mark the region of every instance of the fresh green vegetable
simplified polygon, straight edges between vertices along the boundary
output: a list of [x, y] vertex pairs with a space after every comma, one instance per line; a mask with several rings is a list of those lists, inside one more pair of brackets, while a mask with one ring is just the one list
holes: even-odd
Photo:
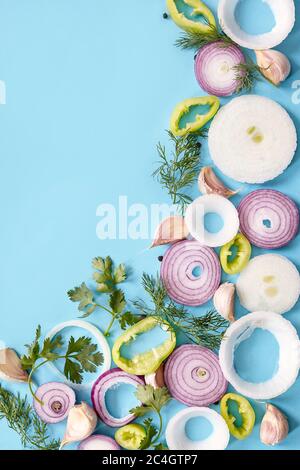
[[175, 304], [168, 296], [162, 281], [159, 276], [154, 277], [144, 273], [142, 279], [142, 283], [146, 291], [150, 296], [153, 306], [149, 308], [144, 301], [139, 299], [133, 302], [134, 306], [144, 315], [153, 317], [162, 323], [167, 322], [172, 328], [177, 329], [185, 335], [190, 341], [214, 350], [218, 348], [223, 337], [223, 332], [228, 326], [228, 322], [221, 317], [214, 311], [209, 311], [204, 315], [200, 317], [196, 317], [189, 312], [185, 307]]
[[[239, 273], [245, 268], [249, 261], [251, 256], [251, 245], [247, 239], [242, 233], [238, 233], [234, 239], [230, 242], [221, 247], [220, 254], [220, 259], [223, 270], [228, 274], [234, 275]], [[236, 254], [234, 254], [234, 249], [236, 250]]]
[[[230, 433], [237, 439], [242, 440], [248, 437], [251, 433], [253, 429], [255, 422], [255, 413], [251, 405], [247, 399], [237, 394], [233, 393], [227, 393], [221, 400], [220, 407], [220, 411], [222, 416], [225, 420], [228, 426]], [[236, 426], [236, 417], [229, 412], [228, 405], [229, 400], [232, 400], [237, 403], [238, 407], [238, 411], [242, 419], [242, 423], [241, 426]]]
[[96, 282], [96, 290], [101, 293], [109, 294], [108, 306], [103, 306], [96, 301], [93, 291], [87, 287], [84, 282], [80, 286], [68, 291], [68, 296], [71, 301], [79, 303], [78, 310], [83, 313], [82, 318], [85, 318], [92, 314], [98, 307], [111, 315], [111, 320], [104, 334], [107, 337], [116, 319], [118, 320], [121, 327], [123, 329], [136, 323], [139, 319], [129, 311], [126, 310], [126, 304], [125, 295], [123, 291], [116, 286], [125, 281], [127, 277], [126, 269], [124, 264], [120, 264], [115, 268], [112, 260], [109, 256], [104, 259], [100, 257], [93, 258], [92, 265], [95, 270], [93, 277]]
[[21, 356], [21, 362], [23, 370], [30, 370], [28, 381], [30, 391], [36, 400], [41, 403], [39, 399], [36, 397], [32, 387], [32, 376], [40, 367], [49, 362], [53, 362], [59, 359], [65, 360], [64, 367], [64, 375], [72, 382], [77, 383], [81, 383], [83, 379], [83, 372], [95, 373], [98, 367], [103, 363], [103, 355], [97, 351], [97, 345], [91, 343], [91, 338], [82, 336], [75, 340], [72, 335], [69, 341], [68, 346], [64, 354], [60, 351], [64, 344], [61, 335], [57, 335], [54, 339], [46, 338], [43, 342], [41, 339], [41, 326], [36, 329], [35, 339], [31, 344], [27, 345], [27, 355]]
[[195, 31], [190, 30], [183, 34], [175, 43], [176, 46], [182, 49], [193, 49], [197, 50], [201, 48], [206, 45], [217, 42], [219, 43], [220, 47], [225, 47], [230, 46], [235, 43], [222, 31], [217, 28], [216, 25], [210, 25], [205, 33], [200, 31]]
[[[140, 375], [145, 375], [153, 373], [157, 370], [164, 360], [169, 356], [176, 346], [176, 337], [174, 332], [170, 325], [166, 321], [162, 322], [156, 318], [149, 316], [127, 329], [115, 342], [112, 351], [112, 357], [117, 366], [129, 374]], [[121, 348], [135, 339], [137, 335], [148, 332], [157, 326], [158, 325], [167, 330], [169, 338], [155, 348], [152, 348], [147, 351], [136, 355], [131, 359], [127, 359], [121, 355]]]
[[142, 425], [138, 424], [129, 424], [122, 427], [117, 430], [115, 434], [115, 439], [118, 444], [122, 447], [128, 450], [136, 450], [140, 449], [141, 444], [147, 436], [146, 429]]
[[140, 444], [140, 449], [147, 449], [154, 446], [158, 451], [158, 447], [162, 444], [155, 445], [161, 436], [163, 425], [163, 421], [161, 413], [161, 409], [168, 403], [171, 397], [166, 387], [156, 388], [150, 385], [144, 385], [146, 386], [139, 385], [135, 394], [137, 399], [143, 404], [129, 411], [137, 417], [141, 417], [150, 412], [157, 414], [159, 421], [159, 429], [157, 430], [152, 424], [152, 418], [145, 419], [143, 424], [144, 424], [146, 431], [146, 436]]
[[5, 389], [0, 384], [0, 420], [5, 418], [9, 427], [20, 435], [21, 441], [24, 448], [28, 448], [42, 450], [58, 450], [60, 445], [60, 440], [56, 439], [51, 439], [49, 436], [49, 430], [47, 424], [41, 421], [28, 402], [26, 397], [22, 399], [19, 394], [15, 395], [9, 391]]
[[[170, 15], [175, 23], [181, 28], [187, 31], [191, 31], [196, 32], [199, 34], [208, 34], [210, 30], [210, 26], [216, 26], [216, 21], [214, 16], [211, 10], [207, 7], [203, 1], [199, 0], [184, 0], [185, 4], [192, 8], [192, 15], [194, 15], [196, 19], [195, 21], [189, 18], [183, 13], [179, 11], [176, 0], [167, 0], [167, 5]], [[202, 16], [205, 21], [203, 22], [197, 20], [197, 16]]]

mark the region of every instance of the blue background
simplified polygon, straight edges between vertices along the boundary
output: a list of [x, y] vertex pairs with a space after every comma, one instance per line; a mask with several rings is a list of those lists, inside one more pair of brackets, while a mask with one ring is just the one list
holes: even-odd
[[[139, 281], [142, 271], [154, 273], [160, 268], [156, 257], [164, 252], [164, 248], [147, 250], [150, 240], [98, 240], [96, 233], [98, 218], [95, 211], [100, 203], [117, 204], [119, 195], [126, 195], [129, 203], [151, 204], [169, 202], [166, 194], [151, 177], [157, 157], [155, 148], [158, 141], [168, 142], [164, 130], [168, 127], [169, 117], [175, 104], [185, 98], [204, 94], [199, 88], [193, 73], [193, 52], [182, 51], [174, 47], [174, 42], [181, 32], [173, 22], [162, 18], [165, 7], [164, 0], [116, 0], [112, 2], [101, 0], [0, 0], [0, 79], [5, 81], [7, 90], [7, 104], [0, 106], [1, 241], [0, 274], [1, 297], [0, 341], [22, 353], [24, 343], [31, 341], [36, 326], [40, 322], [45, 333], [57, 323], [78, 317], [76, 306], [67, 299], [66, 291], [83, 281], [91, 282], [91, 258], [109, 254], [118, 262], [126, 262], [134, 272], [124, 287], [129, 299], [144, 295]], [[255, 92], [275, 99], [288, 110], [300, 131], [300, 106], [292, 103], [292, 83], [300, 77], [299, 27], [300, 9], [296, 4], [298, 21], [292, 33], [278, 48], [289, 56], [293, 69], [291, 77], [278, 89], [264, 82], [256, 84]], [[299, 379], [289, 391], [274, 401], [289, 417], [291, 431], [286, 441], [275, 449], [300, 449], [300, 383]], [[299, 187], [300, 164], [298, 152], [291, 166], [282, 176], [264, 186], [282, 190], [300, 204]], [[255, 25], [258, 30], [272, 25], [270, 17], [261, 8], [260, 0], [246, 0], [239, 14], [241, 22], [251, 29]], [[252, 402], [257, 414], [257, 423], [251, 437], [241, 442], [231, 438], [229, 449], [267, 449], [259, 442], [259, 423], [264, 412], [264, 404]], [[19, 437], [0, 422], [0, 449], [21, 449]], [[132, 390], [118, 390], [111, 403], [117, 413], [127, 412], [124, 404]], [[279, 251], [300, 266], [299, 236], [288, 247]], [[266, 356], [258, 357], [265, 344], [257, 344], [253, 351], [257, 356], [257, 368], [269, 367]], [[109, 318], [97, 310], [89, 320], [103, 329]], [[299, 304], [285, 316], [300, 330]], [[165, 421], [184, 406], [172, 401], [164, 411]], [[37, 378], [39, 383], [56, 378], [45, 369]], [[251, 189], [245, 185], [233, 202], [237, 201]], [[26, 386], [10, 385], [10, 390], [26, 392]], [[209, 163], [208, 152], [204, 144], [202, 163]], [[111, 435], [115, 432], [100, 424], [99, 430]], [[217, 0], [208, 0], [207, 4], [216, 10]], [[52, 430], [61, 437], [63, 424]], [[120, 331], [115, 327], [110, 343]], [[195, 310], [201, 314], [209, 305]], [[236, 189], [237, 183], [224, 179]], [[193, 196], [199, 195], [195, 186]], [[237, 306], [239, 316], [244, 312]], [[148, 343], [155, 341], [152, 335]], [[255, 255], [263, 250], [254, 250]]]

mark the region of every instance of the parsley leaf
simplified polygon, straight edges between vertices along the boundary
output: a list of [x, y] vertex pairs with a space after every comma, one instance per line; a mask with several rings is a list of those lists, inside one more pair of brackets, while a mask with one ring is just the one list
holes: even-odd
[[156, 428], [152, 424], [153, 420], [150, 418], [148, 418], [143, 421], [143, 425], [144, 425], [146, 431], [146, 435], [142, 441], [141, 441], [139, 449], [143, 450], [144, 449], [148, 449], [152, 444], [153, 439], [157, 434], [158, 432]]
[[116, 314], [121, 314], [124, 309], [126, 305], [125, 297], [123, 291], [119, 289], [117, 289], [110, 295], [109, 304], [112, 311]]
[[68, 296], [71, 301], [75, 302], [79, 302], [78, 310], [84, 312], [84, 315], [81, 317], [86, 317], [93, 313], [97, 306], [95, 301], [93, 292], [87, 287], [85, 283], [82, 283], [80, 286], [68, 291]]
[[126, 269], [124, 264], [121, 264], [114, 269], [114, 264], [111, 258], [109, 256], [104, 259], [100, 257], [93, 258], [92, 265], [96, 271], [93, 276], [93, 277], [97, 284], [97, 291], [104, 293], [108, 293], [113, 291], [116, 287], [116, 285], [125, 281], [127, 276], [126, 273]]

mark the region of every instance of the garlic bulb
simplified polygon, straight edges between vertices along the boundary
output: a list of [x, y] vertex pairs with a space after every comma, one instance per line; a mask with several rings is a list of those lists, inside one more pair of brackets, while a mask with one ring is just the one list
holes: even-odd
[[224, 185], [216, 175], [211, 167], [203, 167], [199, 175], [198, 180], [198, 186], [201, 193], [206, 194], [217, 194], [227, 198], [229, 198], [237, 193], [239, 191], [234, 191]]
[[291, 71], [291, 65], [287, 57], [282, 53], [278, 51], [270, 49], [270, 50], [255, 51], [257, 60], [257, 63], [260, 68], [262, 74], [275, 85], [278, 85], [286, 79], [289, 75]]
[[145, 382], [148, 385], [152, 385], [155, 389], [166, 386], [165, 385], [164, 380], [164, 365], [162, 364], [154, 373], [150, 374], [144, 376]]
[[231, 322], [235, 321], [234, 310], [235, 286], [234, 284], [228, 282], [221, 285], [214, 294], [213, 301], [215, 308], [219, 314], [227, 320]]
[[96, 427], [97, 423], [97, 416], [94, 410], [87, 403], [83, 402], [79, 405], [76, 405], [71, 408], [69, 412], [65, 434], [60, 446], [60, 450], [64, 446], [69, 443], [83, 440], [91, 435], [94, 431]]
[[179, 216], [171, 216], [162, 221], [157, 228], [151, 248], [161, 245], [172, 243], [185, 239], [188, 236], [189, 232], [185, 224], [183, 217]]
[[262, 443], [273, 446], [279, 443], [285, 439], [289, 431], [289, 427], [287, 419], [280, 410], [271, 404], [267, 404], [266, 412], [262, 421], [260, 429], [260, 439]]
[[14, 350], [8, 348], [0, 350], [0, 378], [7, 381], [14, 382], [27, 382], [28, 378], [28, 374], [22, 369], [21, 362], [19, 357]]

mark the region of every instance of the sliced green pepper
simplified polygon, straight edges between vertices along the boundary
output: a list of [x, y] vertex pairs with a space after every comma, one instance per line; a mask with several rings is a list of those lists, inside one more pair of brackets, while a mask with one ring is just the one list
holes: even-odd
[[128, 450], [139, 450], [141, 443], [146, 437], [146, 430], [142, 425], [138, 424], [129, 424], [117, 430], [115, 434], [115, 439], [118, 444], [122, 447]]
[[[134, 325], [124, 332], [115, 342], [112, 351], [112, 357], [117, 366], [128, 373], [136, 375], [145, 375], [153, 373], [157, 370], [164, 360], [169, 356], [176, 346], [176, 336], [174, 331], [167, 322], [162, 325], [161, 321], [153, 317], [147, 317]], [[128, 359], [121, 356], [121, 350], [122, 346], [129, 343], [135, 339], [137, 335], [144, 333], [149, 331], [159, 325], [166, 327], [169, 337], [166, 341], [155, 348], [151, 348], [151, 350], [135, 355], [132, 359]]]
[[[234, 275], [239, 273], [245, 268], [249, 261], [251, 256], [251, 245], [248, 240], [244, 235], [239, 233], [232, 241], [226, 244], [221, 248], [220, 253], [220, 259], [223, 270], [228, 274]], [[228, 260], [233, 254], [233, 247], [235, 247], [237, 251], [236, 254], [232, 260]]]
[[[173, 134], [177, 136], [183, 136], [190, 132], [196, 132], [206, 125], [206, 123], [212, 119], [217, 112], [220, 106], [220, 101], [217, 97], [213, 96], [204, 96], [200, 97], [187, 99], [179, 103], [175, 108], [171, 116], [170, 129]], [[190, 109], [194, 106], [199, 106], [201, 105], [206, 106], [206, 105], [210, 106], [210, 110], [205, 114], [198, 114], [193, 122], [188, 122], [185, 127], [181, 128], [180, 123], [183, 116], [189, 113]]]
[[202, 16], [206, 22], [196, 21], [188, 18], [184, 13], [179, 11], [177, 5], [177, 0], [167, 0], [167, 7], [169, 11], [170, 15], [175, 23], [181, 28], [186, 31], [199, 33], [206, 34], [210, 33], [212, 27], [216, 27], [216, 21], [214, 16], [211, 10], [207, 7], [203, 1], [199, 0], [183, 0], [186, 5], [192, 7], [192, 16]]
[[[251, 405], [247, 399], [237, 394], [233, 393], [228, 393], [221, 399], [220, 406], [220, 411], [222, 416], [225, 420], [228, 426], [230, 433], [237, 439], [242, 440], [249, 436], [253, 429], [255, 422], [255, 413]], [[238, 406], [238, 411], [242, 419], [242, 423], [239, 427], [235, 425], [236, 418], [229, 412], [228, 407], [228, 400], [232, 400], [236, 402]]]

